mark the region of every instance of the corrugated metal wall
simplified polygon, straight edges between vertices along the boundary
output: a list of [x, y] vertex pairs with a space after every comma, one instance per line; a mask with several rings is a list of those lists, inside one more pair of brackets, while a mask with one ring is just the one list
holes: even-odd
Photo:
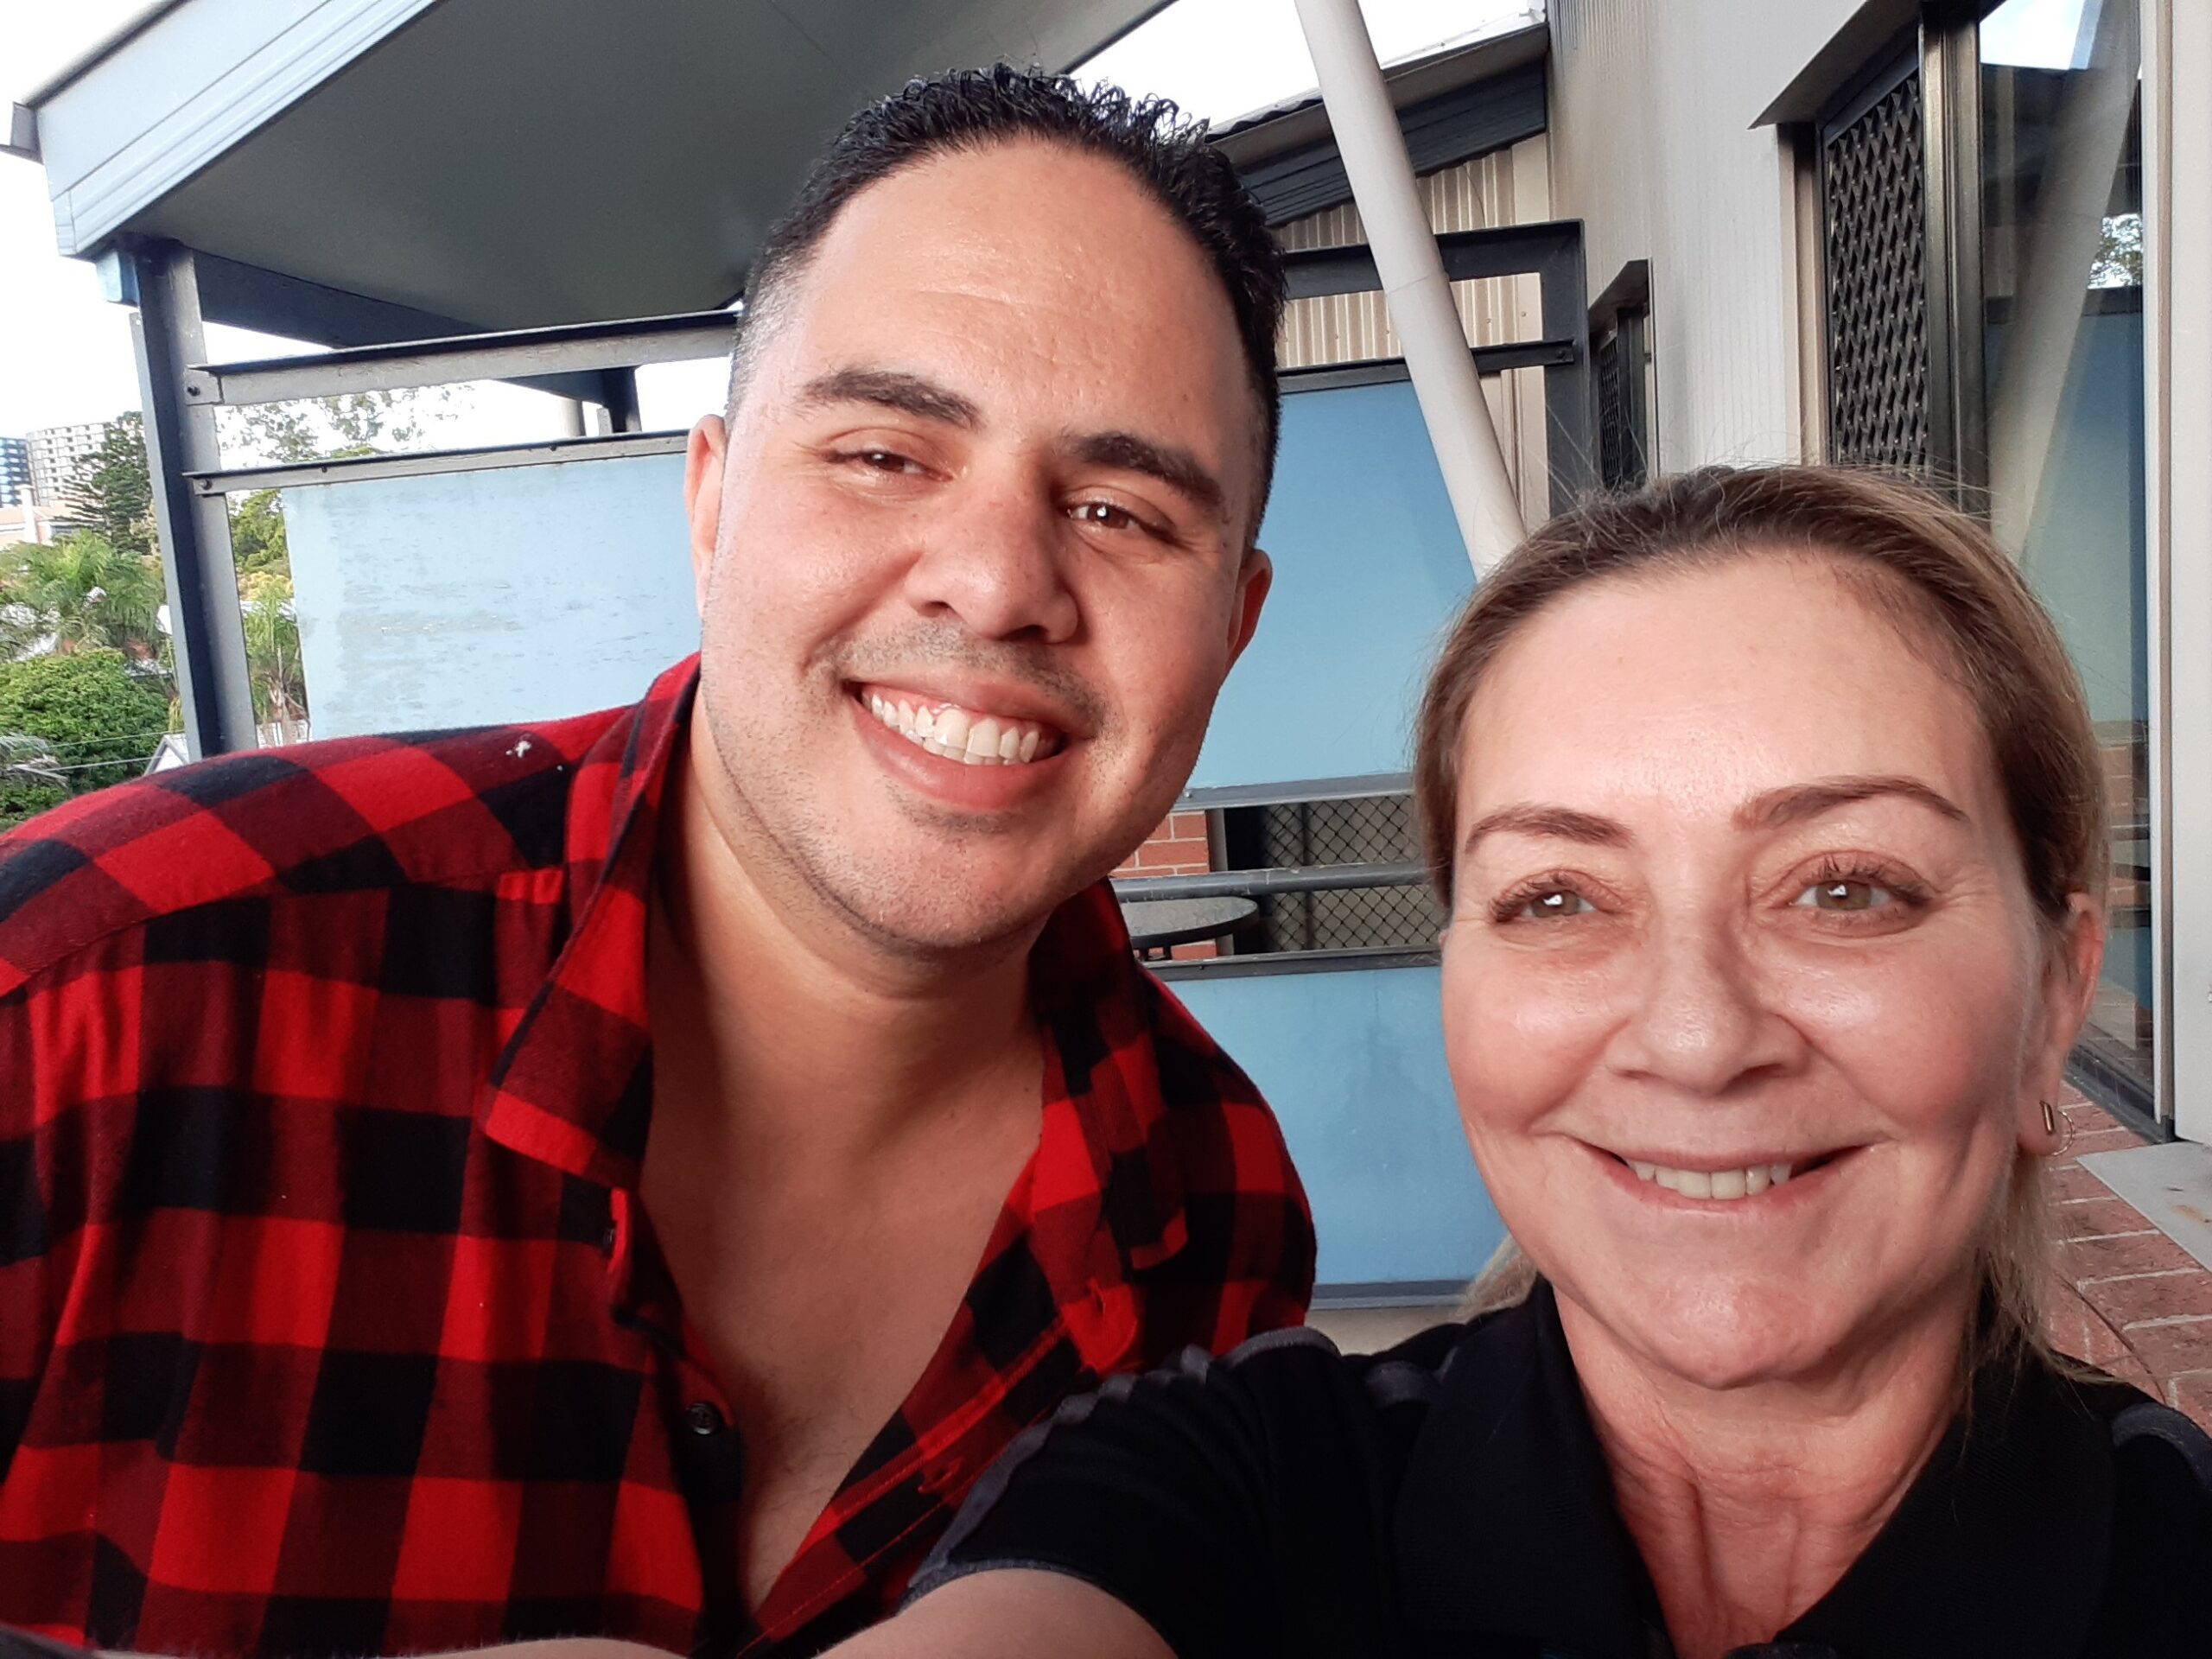
[[1551, 148], [1553, 200], [1559, 217], [1585, 219], [1589, 276], [1594, 297], [1630, 260], [1649, 260], [1657, 467], [1669, 472], [1706, 462], [1795, 459], [1801, 435], [1792, 167], [1779, 134], [1751, 124], [1857, 10], [1858, 0], [1552, 0]]
[[[1433, 229], [1440, 233], [1545, 220], [1552, 216], [1546, 138], [1539, 137], [1421, 178], [1416, 181]], [[1372, 292], [1296, 300], [1287, 307], [1278, 343], [1278, 363], [1285, 370], [1395, 358], [1402, 353], [1382, 294]], [[1544, 516], [1548, 500], [1542, 371], [1525, 370], [1484, 378], [1484, 386], [1524, 512]], [[1535, 277], [1455, 283], [1452, 290], [1470, 342], [1476, 346], [1542, 338], [1541, 296]], [[1362, 244], [1366, 237], [1357, 208], [1349, 202], [1278, 227], [1277, 238], [1289, 251]]]

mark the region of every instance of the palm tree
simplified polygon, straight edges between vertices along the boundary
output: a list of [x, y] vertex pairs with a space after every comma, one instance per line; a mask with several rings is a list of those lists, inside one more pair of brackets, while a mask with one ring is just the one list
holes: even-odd
[[308, 714], [298, 628], [290, 581], [281, 572], [270, 568], [249, 575], [241, 581], [241, 603], [250, 678], [257, 722], [279, 726], [283, 742], [298, 741]]
[[164, 642], [157, 617], [167, 594], [158, 562], [152, 556], [119, 550], [98, 532], [80, 531], [64, 537], [50, 546], [22, 544], [16, 566], [0, 583], [0, 610], [14, 606], [29, 613], [31, 630], [64, 653], [90, 647], [114, 647], [141, 662], [158, 662]]

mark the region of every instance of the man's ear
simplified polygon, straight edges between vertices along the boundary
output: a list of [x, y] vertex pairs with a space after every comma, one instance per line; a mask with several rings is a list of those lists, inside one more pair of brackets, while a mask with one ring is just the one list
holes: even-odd
[[703, 616], [709, 577], [717, 545], [727, 451], [727, 429], [721, 415], [703, 416], [691, 429], [686, 449], [684, 497], [690, 535], [690, 558], [695, 573], [695, 605]]
[[1232, 607], [1229, 662], [1232, 667], [1252, 639], [1272, 582], [1272, 561], [1266, 552], [1255, 546], [1247, 551], [1238, 573]]

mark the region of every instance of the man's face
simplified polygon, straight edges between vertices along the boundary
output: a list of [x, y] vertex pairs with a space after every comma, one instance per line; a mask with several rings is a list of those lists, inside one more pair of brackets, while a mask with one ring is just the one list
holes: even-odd
[[1248, 543], [1261, 483], [1257, 413], [1229, 302], [1201, 249], [1115, 163], [1037, 143], [928, 160], [868, 188], [852, 200], [760, 322], [749, 377], [726, 435], [711, 418], [694, 434], [687, 486], [705, 637], [696, 773], [756, 881], [798, 880], [877, 941], [908, 953], [963, 950], [1017, 935], [1116, 863], [1161, 819], [1189, 776], [1220, 683], [1257, 620], [1268, 567]]

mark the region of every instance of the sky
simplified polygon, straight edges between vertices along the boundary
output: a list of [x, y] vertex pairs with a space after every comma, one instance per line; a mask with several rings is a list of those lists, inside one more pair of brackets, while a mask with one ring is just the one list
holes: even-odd
[[[41, 426], [108, 419], [138, 403], [127, 310], [103, 301], [92, 266], [57, 256], [43, 173], [35, 164], [0, 156], [0, 434], [17, 435]], [[1171, 96], [1192, 113], [1224, 120], [1313, 86], [1313, 74], [1290, 0], [1179, 0], [1085, 67], [1082, 73], [1115, 79], [1134, 92]], [[0, 105], [27, 92], [143, 9], [145, 0], [0, 0]], [[1537, 0], [1362, 0], [1363, 10], [1385, 61], [1527, 16]], [[521, 442], [556, 435], [559, 412], [551, 399], [509, 387], [475, 385], [457, 391], [451, 415], [431, 433], [438, 446]], [[641, 408], [648, 429], [682, 427], [719, 402], [722, 369], [704, 363], [652, 365], [639, 372]], [[297, 345], [210, 325], [209, 355], [228, 361], [302, 350]]]

